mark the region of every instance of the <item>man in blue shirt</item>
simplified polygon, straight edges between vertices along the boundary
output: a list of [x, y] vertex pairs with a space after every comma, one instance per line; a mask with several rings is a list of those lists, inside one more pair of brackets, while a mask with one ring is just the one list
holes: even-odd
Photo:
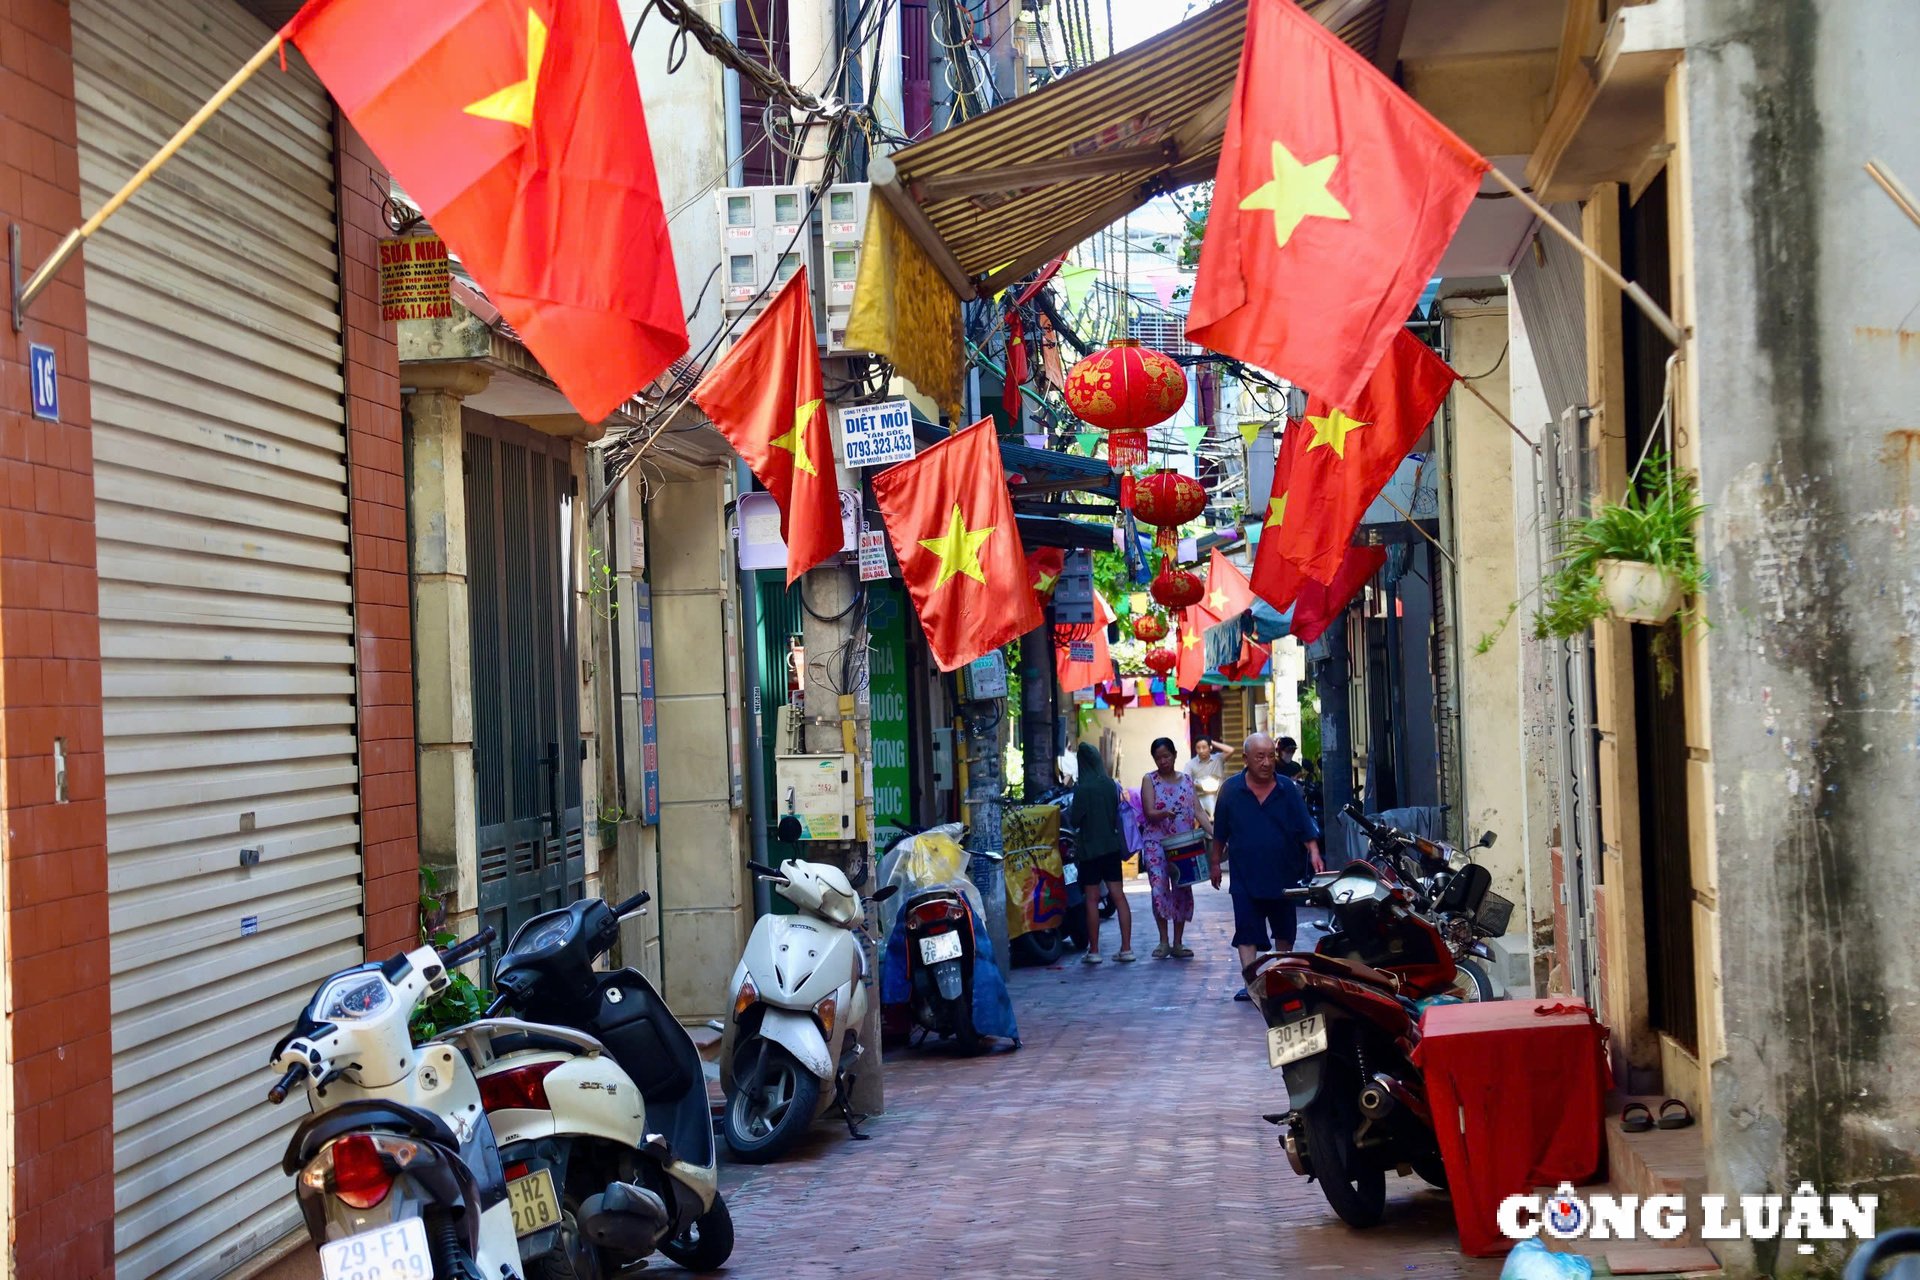
[[[1244, 743], [1245, 770], [1224, 783], [1216, 802], [1210, 880], [1217, 890], [1221, 884], [1223, 859], [1231, 855], [1235, 931], [1233, 939], [1243, 970], [1264, 949], [1292, 950], [1297, 932], [1294, 904], [1280, 895], [1312, 874], [1324, 870], [1316, 829], [1298, 785], [1277, 775], [1277, 753], [1273, 741], [1264, 734], [1254, 734]], [[1239, 1001], [1250, 998], [1244, 989], [1234, 997]]]

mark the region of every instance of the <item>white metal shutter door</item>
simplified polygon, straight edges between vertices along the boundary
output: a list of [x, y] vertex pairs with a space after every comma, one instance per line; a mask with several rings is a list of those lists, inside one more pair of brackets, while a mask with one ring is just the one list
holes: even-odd
[[[119, 1278], [218, 1276], [298, 1225], [289, 1180], [277, 1168], [289, 1129], [306, 1108], [265, 1104], [267, 1052], [322, 975], [360, 959], [362, 922], [341, 339], [331, 106], [295, 57], [291, 74], [268, 66], [87, 245], [86, 270], [98, 524], [112, 975], [116, 1267]], [[271, 32], [229, 0], [73, 1], [83, 206], [95, 209]], [[247, 847], [262, 851], [256, 868], [239, 865]]]

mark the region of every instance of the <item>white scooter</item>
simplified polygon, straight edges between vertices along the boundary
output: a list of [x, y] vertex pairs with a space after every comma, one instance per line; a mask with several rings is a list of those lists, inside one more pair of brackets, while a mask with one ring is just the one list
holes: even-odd
[[272, 1068], [282, 1074], [267, 1096], [276, 1105], [304, 1081], [314, 1113], [297, 1127], [283, 1159], [326, 1280], [521, 1280], [523, 1274], [501, 1163], [478, 1084], [465, 1058], [448, 1045], [413, 1046], [408, 1025], [416, 1006], [445, 990], [451, 970], [482, 950], [495, 936], [491, 928], [443, 953], [430, 946], [339, 972], [326, 979], [273, 1053]]
[[891, 885], [863, 901], [840, 869], [824, 864], [787, 859], [778, 869], [749, 862], [749, 869], [798, 908], [798, 915], [765, 915], [756, 923], [732, 982], [733, 997], [723, 1031], [720, 1075], [728, 1096], [723, 1129], [735, 1157], [752, 1164], [773, 1161], [790, 1148], [833, 1103], [840, 1104], [851, 1132], [859, 1136], [848, 1102], [850, 1081], [865, 1047], [857, 1034], [867, 1012], [865, 941], [861, 933], [865, 903], [884, 901], [898, 890]]
[[[458, 1046], [479, 1073], [479, 1091], [499, 1141], [522, 1257], [539, 1280], [583, 1280], [614, 1275], [657, 1250], [691, 1271], [714, 1271], [729, 1258], [734, 1240], [729, 1210], [717, 1190], [717, 1163], [705, 1078], [693, 1040], [642, 975], [630, 968], [604, 973], [593, 967], [617, 940], [619, 920], [649, 901], [645, 891], [613, 907], [595, 897], [525, 921], [494, 970], [498, 995], [485, 1020], [452, 1029], [438, 1039]], [[503, 1007], [539, 1021], [494, 1017]]]

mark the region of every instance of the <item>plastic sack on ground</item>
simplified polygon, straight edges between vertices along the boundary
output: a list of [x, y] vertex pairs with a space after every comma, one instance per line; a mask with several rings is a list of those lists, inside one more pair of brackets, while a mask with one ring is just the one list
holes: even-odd
[[1591, 1260], [1576, 1254], [1551, 1252], [1538, 1238], [1521, 1241], [1508, 1253], [1500, 1274], [1500, 1280], [1591, 1280], [1594, 1272]]

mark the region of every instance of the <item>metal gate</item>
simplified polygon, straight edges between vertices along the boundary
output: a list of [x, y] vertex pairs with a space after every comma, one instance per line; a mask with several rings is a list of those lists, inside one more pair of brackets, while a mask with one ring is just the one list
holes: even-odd
[[[1598, 1009], [1595, 889], [1601, 865], [1591, 633], [1584, 633], [1555, 644], [1551, 673], [1555, 686], [1555, 753], [1558, 778], [1557, 804], [1564, 872], [1563, 891], [1570, 930], [1569, 955], [1574, 994]], [[1590, 459], [1585, 440], [1589, 410], [1575, 406], [1547, 429], [1542, 454], [1546, 469], [1539, 492], [1540, 527], [1548, 541], [1542, 564], [1545, 573], [1563, 552], [1563, 523], [1586, 515], [1591, 482]]]
[[[288, 73], [260, 74], [87, 245], [85, 273], [97, 512], [111, 957], [115, 1273], [123, 1280], [202, 1278], [230, 1270], [299, 1225], [288, 1180], [278, 1167], [289, 1129], [307, 1108], [265, 1106], [261, 1076], [270, 1049], [323, 976], [362, 959], [363, 903], [332, 106], [314, 78], [293, 58]], [[73, 1], [72, 18], [82, 204], [96, 208], [271, 32], [230, 0]]]
[[463, 412], [480, 915], [500, 933], [494, 956], [525, 919], [581, 897], [584, 886], [583, 815], [572, 553], [573, 483], [568, 442], [468, 409]]

